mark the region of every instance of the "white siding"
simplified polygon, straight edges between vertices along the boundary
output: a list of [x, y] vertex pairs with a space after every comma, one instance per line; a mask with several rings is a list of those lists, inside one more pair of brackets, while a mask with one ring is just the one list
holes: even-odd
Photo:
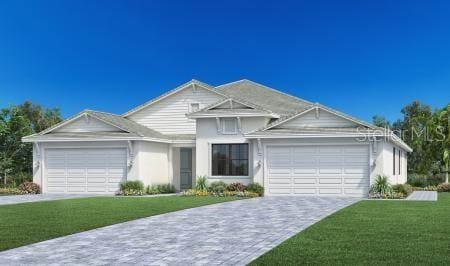
[[163, 143], [151, 142], [137, 141], [135, 145], [135, 159], [134, 163], [138, 173], [134, 178], [143, 181], [144, 185], [159, 184], [166, 184], [172, 182], [169, 178], [169, 159], [168, 161], [169, 144]]
[[[241, 132], [237, 134], [223, 134], [217, 131], [217, 127], [215, 118], [203, 118], [197, 120], [197, 130], [196, 153], [196, 175], [199, 176], [207, 175], [210, 182], [221, 180], [228, 183], [239, 182], [246, 184], [252, 182], [253, 178], [253, 153], [251, 152], [253, 149], [253, 144], [243, 136]], [[221, 177], [211, 177], [211, 145], [216, 143], [218, 144], [223, 143], [250, 143], [249, 148], [249, 177], [235, 177], [231, 176]], [[241, 119], [242, 131], [245, 132], [251, 131], [262, 127], [267, 124], [269, 118], [259, 117], [245, 117]]]
[[[401, 184], [406, 183], [407, 179], [407, 153], [403, 150], [389, 142], [382, 142], [380, 145], [383, 155], [383, 161], [382, 174], [388, 177], [391, 184]], [[394, 165], [393, 164], [393, 146], [396, 150], [395, 157], [395, 175], [393, 169]], [[400, 150], [402, 151], [401, 162], [400, 166], [401, 168], [399, 175], [399, 162], [398, 151]]]
[[310, 127], [354, 127], [358, 126], [358, 124], [326, 111], [320, 109], [318, 118], [316, 115], [316, 111], [314, 110], [308, 112], [304, 114], [285, 123], [279, 125], [274, 128], [287, 128]]
[[81, 117], [61, 127], [53, 131], [56, 132], [118, 132], [123, 131], [118, 128], [97, 119], [92, 117], [88, 117], [87, 120], [85, 117]]
[[190, 87], [176, 93], [137, 112], [127, 117], [136, 122], [165, 134], [195, 134], [196, 127], [194, 119], [189, 119], [185, 116], [189, 111], [189, 103], [200, 103], [200, 108], [203, 108], [222, 99], [223, 97], [219, 95], [201, 88], [197, 88], [195, 92]]

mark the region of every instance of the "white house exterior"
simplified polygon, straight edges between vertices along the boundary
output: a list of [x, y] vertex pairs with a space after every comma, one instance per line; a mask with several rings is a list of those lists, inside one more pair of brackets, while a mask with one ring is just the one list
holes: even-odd
[[407, 153], [413, 150], [391, 132], [374, 126], [322, 105], [306, 101], [248, 80], [242, 80], [215, 87], [198, 81], [192, 80], [122, 115], [86, 110], [45, 131], [23, 138], [24, 142], [33, 142], [33, 181], [41, 185], [43, 193], [115, 193], [118, 189], [118, 184], [125, 180], [141, 180], [145, 185], [172, 183], [179, 190], [193, 188], [197, 176], [207, 176], [209, 181], [240, 182], [246, 184], [256, 181], [264, 186], [266, 195], [309, 195], [365, 197], [376, 175], [387, 175], [392, 184], [406, 183]]

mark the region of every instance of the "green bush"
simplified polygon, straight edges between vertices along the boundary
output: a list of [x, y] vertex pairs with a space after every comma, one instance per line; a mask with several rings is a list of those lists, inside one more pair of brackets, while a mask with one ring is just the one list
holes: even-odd
[[407, 183], [413, 186], [414, 187], [419, 187], [436, 186], [445, 181], [443, 175], [432, 175], [430, 176], [421, 174], [417, 174], [413, 173], [414, 174], [409, 174], [407, 177]]
[[32, 182], [26, 181], [19, 186], [19, 190], [20, 190], [25, 194], [40, 194], [41, 192], [40, 186], [37, 184]]
[[152, 195], [157, 194], [162, 194], [175, 193], [176, 191], [175, 187], [171, 184], [167, 183], [169, 184], [156, 184], [149, 186], [147, 186], [146, 190], [146, 194]]
[[450, 192], [450, 183], [442, 183], [437, 186], [437, 191], [440, 192]]
[[144, 183], [143, 185], [142, 181], [125, 181], [121, 183], [120, 184], [120, 190], [121, 194], [125, 196], [138, 195], [143, 195], [144, 193]]
[[199, 191], [207, 191], [207, 180], [206, 176], [200, 176], [196, 178], [196, 185], [195, 189]]
[[250, 183], [245, 189], [245, 191], [249, 192], [253, 192], [261, 196], [264, 194], [264, 188], [260, 184], [255, 182], [256, 183]]
[[378, 195], [382, 198], [383, 198], [392, 194], [393, 192], [393, 190], [391, 186], [388, 181], [388, 177], [380, 175], [379, 175], [377, 176], [376, 176], [374, 184], [372, 185], [370, 189], [370, 193], [375, 197], [379, 197], [376, 195]]
[[397, 185], [393, 185], [392, 188], [394, 192], [404, 194], [406, 196], [410, 195], [413, 191], [413, 189], [411, 185], [407, 184], [395, 184]]
[[8, 187], [0, 187], [0, 195], [17, 195], [24, 194], [23, 191], [19, 190], [18, 188]]
[[232, 183], [228, 185], [227, 184], [226, 191], [238, 191], [243, 192], [245, 190], [246, 186], [241, 183], [237, 182], [236, 183]]
[[209, 191], [213, 193], [222, 193], [226, 190], [227, 184], [222, 181], [215, 181], [211, 183], [208, 189], [208, 191]]

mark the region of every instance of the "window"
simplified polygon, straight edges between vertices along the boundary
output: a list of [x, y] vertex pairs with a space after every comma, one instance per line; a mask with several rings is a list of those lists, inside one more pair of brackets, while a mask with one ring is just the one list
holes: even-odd
[[222, 121], [222, 133], [225, 134], [236, 134], [237, 132], [237, 122], [235, 118], [223, 118]]
[[189, 108], [189, 112], [195, 112], [199, 110], [200, 110], [200, 104], [198, 103], [190, 103]]
[[394, 146], [393, 149], [393, 175], [395, 175], [396, 174], [395, 167], [396, 164], [395, 161], [396, 150]]
[[248, 176], [248, 144], [212, 144], [212, 176]]
[[401, 173], [401, 155], [402, 155], [400, 150], [398, 150], [398, 166], [399, 164], [398, 172], [399, 176]]

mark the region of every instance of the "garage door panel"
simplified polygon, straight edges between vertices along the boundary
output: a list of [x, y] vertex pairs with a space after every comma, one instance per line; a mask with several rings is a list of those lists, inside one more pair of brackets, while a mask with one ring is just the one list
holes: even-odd
[[270, 178], [269, 181], [270, 184], [291, 184], [291, 178]]
[[342, 179], [340, 178], [319, 178], [319, 183], [322, 184], [342, 184]]
[[340, 168], [320, 168], [319, 171], [320, 174], [340, 174], [342, 173], [342, 169]]
[[317, 192], [315, 188], [294, 188], [293, 191], [294, 194], [301, 195], [313, 195], [317, 194]]
[[319, 194], [324, 195], [338, 195], [342, 194], [342, 188], [319, 188], [318, 191], [319, 189]]
[[[305, 195], [342, 196], [344, 195], [361, 197], [367, 195], [369, 186], [369, 171], [368, 146], [361, 146], [357, 145], [351, 146], [334, 145], [324, 146], [312, 146], [274, 147], [270, 145], [267, 149], [267, 189], [268, 195]], [[281, 160], [275, 156], [280, 156]], [[271, 152], [275, 149], [276, 153]]]
[[291, 190], [293, 189], [289, 188], [270, 188], [269, 191], [269, 193], [273, 194], [284, 195], [282, 194], [287, 195], [291, 194]]
[[316, 180], [318, 180], [314, 177], [310, 177], [312, 178], [294, 178], [294, 184], [316, 184]]

